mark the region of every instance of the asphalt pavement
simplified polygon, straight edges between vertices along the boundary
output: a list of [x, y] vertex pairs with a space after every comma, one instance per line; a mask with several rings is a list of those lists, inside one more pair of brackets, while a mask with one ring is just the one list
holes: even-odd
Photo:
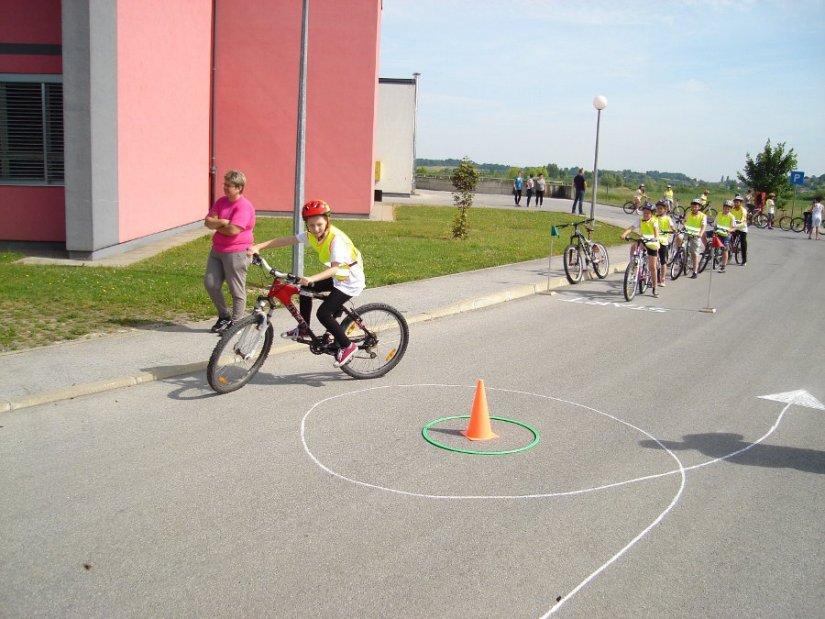
[[[188, 324], [142, 328], [34, 349], [0, 354], [0, 364], [5, 369], [0, 374], [0, 413], [91, 394], [204, 371], [216, 339], [209, 331], [213, 320]], [[378, 301], [390, 304], [400, 310], [411, 324], [490, 306], [568, 285], [559, 255], [551, 259], [542, 259], [411, 282], [367, 289], [356, 301], [356, 305]], [[93, 263], [97, 265], [126, 265], [205, 233], [199, 230], [190, 230], [151, 245]], [[419, 191], [415, 196], [388, 198], [384, 203], [385, 210], [395, 204], [451, 205], [451, 192]], [[621, 226], [629, 225], [636, 219], [613, 206], [596, 205], [597, 220]], [[510, 195], [477, 194], [474, 206], [480, 208], [516, 208]], [[627, 258], [626, 247], [609, 248], [611, 271], [624, 270]], [[569, 212], [571, 200], [545, 199], [539, 210]], [[300, 344], [278, 339], [270, 354], [274, 355], [300, 348]], [[284, 312], [275, 314], [277, 333], [292, 327], [291, 320]], [[30, 263], [62, 262], [60, 259], [28, 259]], [[520, 208], [527, 210], [524, 198]], [[585, 204], [585, 216], [591, 205]]]

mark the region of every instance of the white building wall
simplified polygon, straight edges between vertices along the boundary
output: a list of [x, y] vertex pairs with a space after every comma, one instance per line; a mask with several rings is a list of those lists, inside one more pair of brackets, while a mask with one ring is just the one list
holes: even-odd
[[414, 185], [416, 86], [416, 79], [401, 79], [379, 78], [378, 105], [376, 129], [376, 160], [380, 162], [380, 178], [374, 187], [386, 194], [410, 195]]

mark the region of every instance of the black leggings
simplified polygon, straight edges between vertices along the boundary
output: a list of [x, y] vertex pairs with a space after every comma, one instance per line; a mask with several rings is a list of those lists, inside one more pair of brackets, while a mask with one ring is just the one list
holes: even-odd
[[[315, 283], [312, 289], [317, 292], [330, 292], [318, 308], [316, 315], [321, 324], [332, 334], [340, 347], [344, 348], [349, 345], [350, 341], [337, 319], [341, 316], [344, 303], [352, 298], [334, 287], [332, 277]], [[301, 295], [299, 303], [300, 314], [309, 325], [312, 311], [313, 298]]]

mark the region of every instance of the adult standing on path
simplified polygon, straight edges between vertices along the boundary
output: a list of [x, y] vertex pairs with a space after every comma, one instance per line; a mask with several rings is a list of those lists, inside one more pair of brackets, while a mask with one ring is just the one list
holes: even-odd
[[768, 225], [768, 229], [773, 229], [774, 220], [775, 214], [775, 193], [770, 193], [765, 203], [765, 207], [767, 214]]
[[525, 184], [526, 184], [526, 194], [527, 200], [526, 205], [529, 209], [531, 199], [532, 197], [535, 184], [533, 177], [530, 175], [527, 180]]
[[815, 231], [815, 239], [818, 240], [820, 235], [819, 230], [823, 220], [823, 210], [825, 210], [825, 206], [823, 206], [821, 196], [816, 196], [814, 201], [809, 209], [811, 217], [809, 236], [810, 240]]
[[575, 194], [571, 212], [572, 213], [576, 213], [576, 205], [578, 202], [578, 214], [583, 215], [583, 200], [585, 195], [586, 185], [583, 168], [579, 168], [578, 174], [574, 177], [573, 181]]
[[520, 206], [520, 201], [522, 196], [523, 184], [523, 179], [522, 174], [520, 171], [513, 182], [514, 201], [516, 206]]
[[543, 202], [544, 194], [546, 190], [546, 181], [543, 174], [539, 174], [539, 175], [536, 181], [536, 196], [535, 198], [537, 207], [543, 206]]
[[[241, 171], [229, 170], [224, 177], [223, 190], [224, 196], [218, 199], [210, 209], [204, 220], [205, 227], [215, 231], [204, 277], [204, 285], [218, 313], [218, 320], [210, 330], [215, 333], [221, 333], [242, 317], [246, 308], [246, 278], [249, 262], [246, 251], [254, 242], [253, 231], [256, 221], [255, 210], [252, 204], [243, 194], [246, 183], [246, 177]], [[225, 281], [232, 297], [232, 312], [228, 309], [222, 288]]]

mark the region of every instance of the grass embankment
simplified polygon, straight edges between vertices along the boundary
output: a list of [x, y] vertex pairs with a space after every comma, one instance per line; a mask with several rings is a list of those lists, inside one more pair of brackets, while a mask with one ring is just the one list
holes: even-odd
[[[202, 279], [210, 244], [207, 236], [124, 268], [15, 264], [24, 254], [0, 252], [0, 351], [26, 349], [97, 333], [114, 332], [125, 328], [163, 324], [179, 324], [213, 317], [214, 310], [203, 288]], [[476, 208], [470, 212], [471, 235], [467, 241], [453, 241], [449, 235], [455, 208], [406, 206], [396, 208], [396, 222], [339, 220], [335, 223], [348, 233], [364, 255], [368, 285], [375, 287], [539, 258], [548, 255], [550, 226], [580, 219], [569, 214]], [[292, 218], [260, 217], [254, 234], [257, 240], [291, 234]], [[291, 248], [266, 251], [268, 261], [283, 271], [291, 267]], [[600, 224], [593, 237], [606, 244], [618, 243], [620, 229]], [[250, 289], [266, 284], [260, 269], [251, 269], [247, 284]], [[321, 268], [313, 251], [306, 254], [305, 272], [317, 272]], [[560, 254], [566, 242], [566, 234], [555, 245], [555, 252]], [[255, 293], [248, 295], [251, 305]]]

